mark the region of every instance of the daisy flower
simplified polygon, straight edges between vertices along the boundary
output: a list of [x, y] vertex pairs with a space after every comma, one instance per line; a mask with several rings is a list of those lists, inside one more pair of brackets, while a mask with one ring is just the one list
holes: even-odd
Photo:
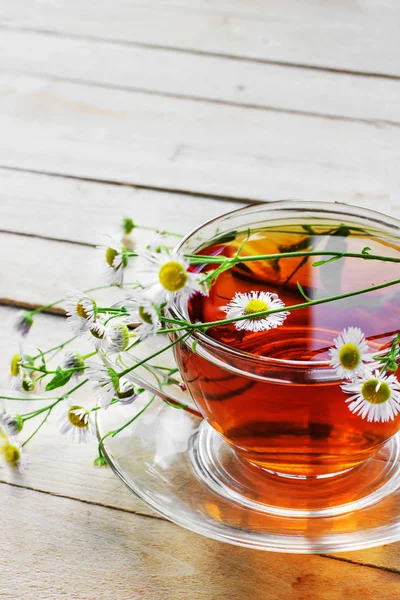
[[94, 427], [90, 417], [90, 411], [81, 406], [73, 405], [68, 408], [67, 412], [63, 417], [60, 423], [60, 433], [69, 435], [73, 440], [79, 443], [86, 443], [89, 439], [95, 435]]
[[137, 337], [143, 340], [156, 334], [161, 325], [158, 312], [156, 306], [149, 300], [139, 294], [137, 294], [129, 297], [125, 303], [125, 306], [129, 313], [130, 318], [136, 323], [139, 323], [135, 330]]
[[21, 366], [21, 364], [23, 361], [23, 356], [20, 354], [15, 354], [11, 361], [10, 370], [11, 378], [10, 385], [12, 389], [29, 393], [34, 390], [35, 384], [31, 377], [27, 374]]
[[201, 283], [201, 275], [189, 271], [190, 262], [181, 254], [176, 252], [170, 254], [164, 248], [159, 252], [144, 252], [142, 256], [140, 277], [139, 278], [144, 287], [144, 292], [152, 301], [155, 305], [160, 305], [164, 302], [170, 305], [175, 297], [180, 297], [185, 300], [190, 298], [196, 292], [200, 292], [205, 295], [208, 293], [206, 285]]
[[85, 361], [79, 353], [75, 351], [69, 351], [64, 354], [63, 360], [60, 367], [64, 370], [75, 369], [73, 376], [78, 379], [85, 371]]
[[119, 403], [125, 405], [130, 404], [135, 401], [138, 396], [138, 394], [133, 384], [129, 380], [125, 378], [121, 378], [119, 384], [119, 389], [116, 395], [117, 400], [118, 399]]
[[14, 327], [19, 334], [24, 337], [27, 336], [33, 324], [33, 319], [30, 312], [25, 311], [20, 311], [18, 314], [14, 324]]
[[377, 371], [373, 374], [369, 374], [367, 377], [357, 379], [356, 381], [344, 383], [341, 387], [347, 393], [352, 395], [346, 401], [351, 412], [362, 417], [369, 422], [374, 421], [386, 422], [395, 418], [400, 412], [400, 384], [395, 375], [384, 376]]
[[334, 340], [335, 346], [329, 350], [331, 358], [330, 364], [336, 371], [339, 378], [346, 379], [354, 379], [358, 377], [362, 378], [368, 376], [371, 372], [373, 365], [367, 366], [373, 359], [372, 355], [368, 353], [368, 344], [361, 329], [354, 327], [349, 327], [348, 329], [344, 329], [340, 335]]
[[12, 389], [17, 390], [21, 390], [21, 385], [23, 373], [21, 366], [22, 359], [20, 354], [16, 354], [12, 357], [10, 368], [11, 378], [10, 385]]
[[123, 285], [124, 270], [128, 264], [128, 257], [126, 247], [122, 245], [120, 241], [112, 236], [104, 236], [102, 242], [97, 248], [103, 252], [105, 260], [105, 267], [108, 280], [110, 284]]
[[128, 347], [130, 339], [129, 334], [129, 330], [127, 326], [123, 321], [118, 323], [111, 323], [106, 329], [104, 340], [102, 347], [105, 351], [113, 354], [123, 352]]
[[91, 299], [81, 292], [77, 291], [67, 295], [65, 299], [65, 309], [67, 313], [67, 321], [74, 333], [78, 334], [85, 331], [95, 322], [97, 315], [97, 306], [94, 300]]
[[272, 329], [282, 325], [290, 312], [281, 312], [260, 317], [251, 317], [251, 315], [259, 312], [277, 309], [283, 309], [285, 306], [276, 293], [251, 291], [250, 293], [242, 293], [236, 292], [228, 305], [222, 308], [226, 313], [227, 318], [236, 318], [242, 316], [249, 316], [249, 318], [234, 322], [236, 329], [258, 332]]
[[95, 350], [101, 350], [106, 343], [108, 334], [108, 328], [99, 320], [89, 326], [85, 333], [84, 338], [87, 342], [94, 346]]
[[22, 431], [23, 427], [23, 418], [19, 415], [13, 415], [6, 413], [0, 415], [0, 426], [3, 430], [6, 435], [11, 437], [15, 436]]
[[12, 439], [8, 439], [1, 445], [1, 452], [5, 461], [12, 467], [16, 469], [21, 472], [27, 467], [30, 461], [28, 456], [23, 452], [22, 447], [18, 442], [14, 442]]
[[89, 380], [95, 383], [94, 384], [93, 389], [98, 398], [102, 408], [107, 408], [119, 390], [119, 377], [115, 370], [105, 365], [94, 364], [96, 365], [90, 366], [86, 369], [86, 374]]

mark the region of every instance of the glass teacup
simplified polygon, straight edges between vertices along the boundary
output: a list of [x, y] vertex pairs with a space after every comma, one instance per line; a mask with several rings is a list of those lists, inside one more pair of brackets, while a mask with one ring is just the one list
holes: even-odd
[[[342, 390], [343, 379], [330, 364], [329, 350], [344, 327], [359, 327], [365, 332], [372, 355], [381, 353], [398, 330], [399, 300], [399, 285], [300, 310], [280, 328], [264, 332], [266, 345], [261, 354], [249, 352], [228, 343], [234, 328], [224, 329], [222, 334], [197, 332], [175, 347], [175, 358], [183, 379], [200, 413], [240, 457], [270, 472], [291, 477], [320, 477], [344, 472], [371, 458], [400, 428], [400, 416], [386, 420], [370, 420], [351, 408], [350, 396]], [[176, 249], [186, 254], [233, 245], [234, 250], [250, 228], [254, 235], [241, 250], [241, 255], [258, 253], [260, 234], [270, 236], [271, 246], [278, 254], [281, 248], [313, 248], [317, 251], [360, 252], [367, 246], [372, 254], [400, 256], [400, 222], [378, 213], [348, 205], [287, 201], [243, 208], [210, 221], [186, 237]], [[259, 271], [239, 271], [237, 280], [244, 290], [256, 289], [261, 284], [274, 291], [286, 285], [296, 304], [305, 301], [300, 294], [297, 282], [316, 300], [369, 287], [395, 278], [396, 264], [345, 257], [319, 267], [311, 266], [317, 259], [296, 258], [279, 269], [267, 261], [257, 267]], [[177, 319], [193, 319], [193, 309], [178, 301], [168, 311], [168, 316]], [[235, 289], [221, 283], [219, 294], [226, 305]], [[291, 281], [286, 284], [288, 270], [296, 272]]]

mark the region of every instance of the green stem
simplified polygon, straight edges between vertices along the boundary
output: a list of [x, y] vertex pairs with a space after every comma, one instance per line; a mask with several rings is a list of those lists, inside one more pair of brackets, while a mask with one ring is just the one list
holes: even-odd
[[[38, 367], [27, 364], [22, 363], [20, 366], [25, 369], [34, 372], [40, 372], [45, 374], [46, 375], [52, 374], [56, 374], [57, 371], [53, 370], [48, 370], [42, 367]], [[86, 368], [85, 366], [81, 367], [80, 366], [78, 367], [74, 367], [67, 369], [64, 370], [64, 372], [71, 372], [80, 371]], [[87, 356], [90, 356], [94, 354], [96, 354], [96, 352], [95, 352]]]
[[62, 349], [67, 345], [76, 339], [78, 337], [77, 335], [60, 344], [41, 353], [36, 356], [32, 357], [33, 361], [39, 359], [42, 355], [46, 355], [56, 350], [61, 349]]
[[82, 360], [86, 360], [97, 354], [97, 351], [96, 350], [92, 352], [85, 355], [81, 356]]
[[160, 230], [156, 228], [150, 227], [152, 226], [135, 225], [134, 229], [140, 229], [144, 230], [153, 231], [161, 235], [168, 235], [174, 237], [183, 238], [183, 235], [178, 233], [168, 231], [164, 230]]
[[97, 313], [105, 314], [113, 314], [117, 315], [122, 314], [127, 314], [127, 310], [123, 307], [119, 308], [105, 307], [98, 307], [97, 309]]
[[[400, 279], [392, 280], [392, 281], [351, 292], [312, 301], [295, 305], [288, 306], [281, 308], [258, 312], [251, 315], [250, 316], [252, 318], [259, 318], [273, 314], [288, 311], [290, 312], [296, 310], [343, 299], [359, 295], [373, 291], [386, 288], [400, 283]], [[197, 329], [209, 328], [214, 326], [223, 325], [247, 319], [249, 315], [242, 315], [242, 316], [229, 319], [220, 320], [197, 324], [190, 324], [186, 322], [181, 322], [182, 325], [185, 324], [192, 330]]]
[[99, 441], [98, 447], [99, 455], [103, 457], [102, 450], [102, 446], [106, 438], [110, 437], [110, 436], [114, 437], [123, 430], [127, 427], [146, 411], [145, 410], [151, 405], [155, 398], [155, 395], [153, 395], [150, 400], [138, 413], [122, 426], [118, 429], [112, 430], [105, 434]]
[[[49, 304], [40, 307], [31, 311], [25, 311], [31, 316], [33, 316], [47, 310], [48, 309], [53, 307], [56, 305], [61, 303], [65, 301], [65, 298], [61, 298]], [[82, 293], [86, 294], [92, 292], [100, 290], [107, 289], [114, 287], [121, 287], [117, 284], [110, 284], [103, 286], [98, 286], [84, 290]], [[138, 281], [126, 283], [125, 282], [124, 286], [135, 286], [140, 285]]]
[[185, 336], [186, 337], [191, 334], [186, 333], [175, 340], [160, 350], [156, 352], [135, 364], [133, 366], [126, 369], [118, 374], [119, 377], [125, 376], [126, 374], [148, 362], [150, 360], [154, 358], [164, 352], [178, 343], [184, 340]]
[[223, 256], [209, 256], [194, 254], [185, 254], [185, 257], [190, 259], [192, 265], [210, 263], [222, 264], [226, 261], [231, 261], [236, 264], [238, 263], [265, 260], [272, 260], [284, 258], [293, 258], [309, 256], [321, 256], [338, 257], [361, 258], [365, 260], [379, 260], [389, 262], [400, 263], [400, 258], [391, 257], [379, 255], [345, 252], [323, 251], [299, 251], [297, 252], [291, 252], [249, 256], [235, 256], [231, 258]]
[[28, 397], [30, 398], [22, 397], [16, 397], [0, 396], [0, 399], [8, 400], [13, 401], [24, 401], [28, 402], [43, 401], [48, 401], [53, 399], [57, 399], [57, 397]]
[[235, 322], [251, 318], [259, 318], [282, 312], [298, 310], [307, 307], [331, 302], [344, 299], [396, 285], [400, 283], [400, 279], [396, 279], [385, 283], [338, 295], [311, 301], [295, 305], [286, 306], [281, 308], [263, 311], [249, 315], [243, 315], [238, 317], [194, 324], [184, 320], [179, 320], [161, 316], [160, 318], [162, 322], [175, 324], [181, 326], [182, 328], [190, 331], [203, 329]]
[[[102, 406], [98, 405], [100, 406], [98, 406], [91, 408], [89, 412], [94, 412], [102, 409]], [[110, 403], [109, 407], [110, 406], [117, 404], [118, 404], [119, 400], [115, 399], [113, 399]]]
[[29, 437], [22, 443], [22, 447], [26, 446], [31, 439], [36, 435], [39, 430], [40, 430], [47, 420], [50, 414], [52, 409], [48, 409], [48, 411], [44, 418], [39, 425]]
[[90, 380], [85, 379], [61, 396], [56, 398], [55, 402], [47, 406], [32, 412], [21, 415], [24, 421], [29, 420], [48, 410], [52, 410], [58, 403], [64, 400], [68, 397], [74, 392], [88, 382]]

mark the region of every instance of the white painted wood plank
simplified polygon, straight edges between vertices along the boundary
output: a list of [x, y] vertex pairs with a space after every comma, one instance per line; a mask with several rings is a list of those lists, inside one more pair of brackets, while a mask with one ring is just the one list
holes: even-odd
[[[117, 231], [122, 218], [129, 215], [140, 225], [158, 227], [185, 234], [205, 221], [224, 213], [242, 207], [241, 203], [210, 199], [102, 183], [90, 182], [27, 172], [15, 171], [0, 168], [1, 208], [0, 230], [46, 237], [89, 244], [96, 244], [101, 233]], [[355, 204], [363, 207], [381, 211], [400, 219], [400, 203], [396, 203], [394, 199], [382, 199], [378, 204], [373, 197], [360, 197], [353, 200]], [[143, 242], [149, 234], [145, 231], [136, 230], [135, 239]], [[21, 238], [15, 242], [23, 247], [27, 240]], [[9, 238], [3, 237], [3, 244], [7, 245]], [[24, 260], [24, 252], [20, 252], [17, 256]], [[22, 262], [19, 268], [23, 268]]]
[[350, 122], [205, 103], [108, 89], [96, 89], [86, 85], [56, 82], [36, 77], [2, 75], [0, 82], [0, 124], [3, 142], [0, 149], [0, 166], [16, 167], [159, 187], [262, 200], [290, 197], [351, 202], [361, 197], [380, 202], [392, 193], [395, 202], [400, 184], [400, 127]]
[[125, 88], [239, 104], [351, 118], [400, 122], [400, 80], [375, 77], [363, 77], [346, 74], [276, 65], [187, 53], [169, 50], [55, 36], [42, 33], [20, 32], [4, 30], [0, 32], [0, 69], [51, 76], [56, 78], [78, 80], [104, 85], [121, 86]]
[[139, 0], [127, 2], [123, 0], [85, 0], [84, 4], [79, 0], [36, 1], [33, 9], [31, 0], [0, 1], [0, 22], [7, 26], [49, 30], [93, 37], [122, 40], [145, 44], [249, 57], [259, 59], [341, 69], [400, 75], [400, 59], [398, 49], [399, 21], [399, 4], [394, 0], [382, 2], [367, 0], [352, 2], [331, 2], [283, 0], [279, 2], [247, 2], [239, 0], [233, 5], [225, 0], [189, 2], [161, 2], [157, 0]]
[[[25, 172], [15, 171], [0, 168], [1, 211], [0, 222], [0, 230], [35, 235], [96, 245], [99, 241], [101, 234], [115, 232], [121, 234], [120, 225], [124, 217], [131, 217], [139, 225], [154, 227], [184, 235], [207, 220], [214, 218], [228, 211], [240, 208], [243, 203], [224, 201], [109, 184], [90, 182]], [[149, 238], [150, 232], [138, 229], [133, 234], [136, 241], [143, 242]], [[177, 240], [170, 238], [171, 243]], [[20, 244], [26, 243], [21, 239]]]
[[238, 548], [203, 538], [163, 521], [141, 517], [101, 507], [84, 505], [72, 500], [58, 498], [1, 485], [1, 498], [8, 515], [2, 521], [2, 549], [0, 560], [3, 578], [2, 593], [7, 600], [36, 600], [40, 598], [58, 600], [62, 597], [78, 600], [192, 600], [261, 598], [265, 600], [304, 600], [310, 597], [310, 588], [317, 600], [341, 600], [362, 593], [364, 600], [385, 600], [396, 597], [400, 575], [316, 556], [279, 555]]
[[[52, 495], [81, 500], [85, 502], [116, 508], [138, 514], [158, 516], [123, 485], [109, 469], [97, 469], [91, 465], [96, 453], [96, 441], [83, 445], [74, 444], [58, 432], [58, 421], [62, 413], [62, 407], [49, 418], [39, 435], [26, 447], [31, 459], [31, 465], [20, 475], [0, 464], [0, 496], [4, 504], [4, 483], [24, 488], [45, 492]], [[25, 351], [34, 354], [38, 345], [44, 350], [59, 343], [69, 335], [65, 320], [51, 315], [38, 315], [26, 343]], [[18, 348], [18, 342], [12, 328], [18, 309], [0, 307], [0, 369], [2, 384], [0, 391], [7, 395], [6, 375], [11, 357]], [[368, 551], [352, 553], [351, 560], [358, 563], [397, 569], [400, 549], [400, 543]], [[37, 504], [42, 504], [45, 497], [33, 494], [26, 497], [24, 510], [36, 510]], [[11, 412], [32, 410], [26, 403], [17, 403], [9, 401], [4, 403], [4, 407]], [[85, 388], [73, 396], [80, 402], [90, 403], [93, 399], [89, 388]], [[75, 505], [75, 514], [89, 510], [87, 506]], [[71, 347], [81, 351], [85, 350], [81, 342], [77, 342]], [[149, 547], [155, 544], [151, 535], [146, 543]], [[11, 519], [8, 505], [3, 504], [7, 507], [7, 520]], [[279, 566], [281, 559], [278, 559], [278, 566], [272, 565], [272, 573]], [[45, 540], [49, 534], [46, 527], [46, 533], [41, 536]], [[151, 525], [153, 531], [157, 531], [157, 525]], [[221, 551], [227, 547], [217, 544]], [[339, 562], [335, 569], [343, 568]], [[160, 524], [160, 536], [164, 529]], [[236, 554], [244, 551], [236, 548]], [[179, 531], [171, 526], [171, 531]], [[4, 554], [0, 554], [0, 564]], [[192, 534], [187, 534], [188, 538], [192, 538]], [[186, 535], [182, 532], [176, 535]], [[27, 544], [31, 543], [27, 537]], [[262, 552], [255, 555], [262, 556]]]
[[[97, 442], [94, 438], [90, 443], [81, 445], [74, 443], [59, 433], [59, 421], [65, 410], [62, 406], [56, 408], [40, 432], [25, 448], [31, 459], [31, 464], [22, 475], [7, 468], [2, 464], [0, 470], [0, 481], [53, 494], [116, 507], [144, 514], [155, 514], [135, 496], [115, 476], [110, 469], [101, 469], [93, 467], [93, 461], [97, 456]], [[70, 338], [71, 334], [64, 318], [50, 315], [36, 315], [32, 330], [26, 341], [25, 352], [35, 356], [38, 347], [44, 351]], [[14, 308], [0, 307], [0, 338], [2, 342], [0, 346], [0, 395], [19, 396], [17, 392], [10, 390], [8, 375], [10, 362], [13, 355], [19, 351], [19, 339], [12, 328], [18, 311]], [[30, 405], [26, 402], [0, 401], [0, 410], [4, 409], [10, 412], [27, 412], [44, 405], [43, 402]], [[90, 406], [96, 403], [89, 384], [74, 394], [74, 398]], [[71, 345], [70, 349], [89, 353], [89, 347], [79, 339]], [[22, 435], [22, 440], [27, 438], [40, 421], [35, 423], [27, 424]], [[44, 393], [39, 389], [35, 394], [40, 395]]]

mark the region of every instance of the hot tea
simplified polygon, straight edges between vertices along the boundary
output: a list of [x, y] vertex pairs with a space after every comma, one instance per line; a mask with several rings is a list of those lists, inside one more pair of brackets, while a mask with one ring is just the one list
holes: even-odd
[[[189, 389], [200, 411], [237, 451], [250, 461], [274, 472], [289, 475], [311, 476], [341, 472], [355, 466], [374, 454], [379, 447], [400, 428], [399, 417], [387, 422], [369, 422], [350, 410], [340, 380], [328, 363], [334, 340], [348, 326], [360, 328], [367, 338], [371, 352], [376, 353], [389, 345], [399, 328], [400, 302], [399, 285], [336, 301], [291, 311], [280, 327], [266, 331], [238, 330], [234, 323], [208, 329], [206, 334], [214, 360], [226, 349], [228, 368], [193, 351], [190, 345], [183, 344], [175, 350], [177, 360]], [[241, 263], [219, 275], [207, 296], [195, 295], [188, 304], [189, 320], [208, 322], [226, 318], [226, 307], [237, 292], [246, 293], [264, 291], [277, 294], [287, 307], [305, 302], [304, 295], [314, 300], [373, 286], [398, 277], [398, 266], [392, 263], [344, 257], [315, 267], [318, 256], [299, 256]], [[305, 251], [360, 252], [399, 257], [400, 240], [381, 231], [350, 222], [336, 222], [331, 219], [302, 222], [291, 220], [271, 223], [268, 227], [227, 234], [200, 248], [197, 254], [232, 257], [240, 250], [240, 256], [275, 254]], [[205, 274], [216, 265], [204, 264], [194, 268]]]

